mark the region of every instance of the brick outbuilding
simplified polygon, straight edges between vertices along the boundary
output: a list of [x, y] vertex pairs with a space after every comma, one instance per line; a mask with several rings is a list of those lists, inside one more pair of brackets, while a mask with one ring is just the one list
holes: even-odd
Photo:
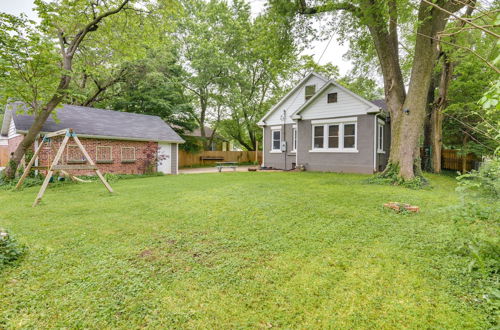
[[[78, 136], [88, 153], [103, 173], [128, 174], [140, 174], [157, 171], [167, 174], [178, 174], [178, 144], [185, 142], [175, 131], [158, 116], [154, 116], [70, 105], [63, 105], [54, 111], [55, 115], [49, 118], [44, 125], [40, 136], [34, 144], [33, 149], [37, 147], [44, 134], [71, 127]], [[10, 155], [17, 147], [33, 123], [33, 116], [28, 114], [24, 105], [20, 103], [12, 103], [7, 105], [0, 133], [0, 155]], [[48, 166], [53, 159], [62, 141], [62, 137], [51, 139], [50, 143], [43, 147], [34, 166]], [[76, 145], [70, 143], [65, 149], [61, 162], [68, 164], [84, 163], [85, 159]], [[75, 175], [90, 174], [94, 172], [81, 171]]]

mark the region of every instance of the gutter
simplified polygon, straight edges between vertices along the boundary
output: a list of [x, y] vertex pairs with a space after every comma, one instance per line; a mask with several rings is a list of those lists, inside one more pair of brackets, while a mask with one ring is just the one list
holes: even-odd
[[[150, 139], [146, 139], [127, 137], [106, 136], [96, 135], [80, 134], [76, 134], [79, 136], [77, 137], [96, 139], [105, 139], [116, 140], [133, 141], [150, 142], [148, 141], [161, 142], [178, 144], [186, 142], [184, 140], [178, 141], [180, 140], [166, 140]], [[15, 131], [19, 134], [27, 134], [28, 131], [24, 130], [17, 130]], [[47, 134], [51, 132], [46, 132], [42, 131], [44, 132], [40, 132], [40, 134]]]

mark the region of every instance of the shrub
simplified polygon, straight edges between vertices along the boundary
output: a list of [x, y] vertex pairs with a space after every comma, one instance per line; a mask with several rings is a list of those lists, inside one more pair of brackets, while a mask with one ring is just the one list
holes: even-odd
[[416, 190], [421, 189], [428, 187], [428, 182], [421, 174], [419, 170], [417, 174], [414, 178], [410, 180], [406, 180], [399, 176], [399, 166], [391, 164], [382, 172], [375, 175], [366, 181], [370, 184], [389, 185], [396, 185]]
[[9, 234], [6, 230], [0, 228], [0, 270], [7, 265], [11, 264], [17, 260], [23, 255], [25, 251], [25, 247], [18, 243], [13, 236]]
[[495, 157], [486, 161], [485, 161], [478, 171], [474, 170], [467, 174], [462, 175], [457, 178], [459, 186], [457, 190], [463, 198], [488, 199], [497, 200], [500, 196], [500, 157]]
[[465, 256], [468, 260], [464, 270], [475, 283], [479, 291], [478, 300], [483, 303], [483, 307], [493, 313], [500, 311], [500, 293], [497, 288], [500, 277], [500, 234], [498, 229], [500, 221], [498, 214], [500, 214], [500, 158], [496, 157], [485, 162], [479, 170], [457, 177], [458, 183], [456, 190], [460, 194], [461, 202], [454, 210], [454, 217], [456, 222], [458, 251], [460, 255]]

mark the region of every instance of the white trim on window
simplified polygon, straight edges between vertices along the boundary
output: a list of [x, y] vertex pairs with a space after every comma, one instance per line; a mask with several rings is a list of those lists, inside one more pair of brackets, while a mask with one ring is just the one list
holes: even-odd
[[294, 125], [292, 127], [292, 148], [291, 153], [296, 153], [297, 147], [297, 127], [298, 126]]
[[[312, 125], [312, 148], [308, 152], [326, 152], [349, 153], [355, 153], [359, 152], [357, 148], [357, 135], [358, 137], [357, 121], [355, 120], [353, 121], [346, 121], [342, 122], [336, 121], [326, 123], [319, 125]], [[345, 137], [344, 130], [345, 125], [354, 125], [354, 147], [344, 148], [344, 142]], [[329, 143], [329, 126], [338, 126], [338, 147], [334, 148], [330, 148]], [[323, 147], [320, 148], [314, 147], [315, 131], [315, 127], [323, 127]]]
[[311, 120], [311, 124], [325, 124], [336, 123], [340, 123], [357, 122], [357, 117], [346, 117], [342, 118], [325, 119], [315, 120]]
[[308, 151], [311, 153], [359, 153], [359, 150], [343, 149], [345, 150], [333, 149], [313, 149]]
[[[280, 126], [273, 126], [275, 127], [271, 127], [271, 144], [270, 153], [281, 153], [282, 135]], [[275, 148], [275, 142], [277, 142], [278, 140], [276, 139], [275, 138], [275, 132], [279, 132], [279, 141], [278, 147], [279, 148]]]
[[377, 153], [385, 153], [384, 148], [384, 137], [385, 125], [383, 121], [379, 120], [378, 119], [377, 130]]

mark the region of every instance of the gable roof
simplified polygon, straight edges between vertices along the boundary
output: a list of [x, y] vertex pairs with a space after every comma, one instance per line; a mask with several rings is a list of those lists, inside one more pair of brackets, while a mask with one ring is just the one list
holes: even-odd
[[342, 91], [352, 96], [360, 101], [370, 107], [370, 109], [376, 111], [380, 109], [373, 103], [367, 100], [355, 93], [342, 86], [333, 80], [329, 80], [326, 84], [322, 86], [320, 90], [318, 91], [292, 114], [292, 119], [300, 119], [300, 113], [316, 100], [321, 94], [331, 86], [334, 86], [338, 88]]
[[378, 99], [377, 100], [373, 100], [369, 101], [371, 102], [377, 106], [381, 109], [385, 111], [389, 110], [388, 109], [387, 105], [384, 99]]
[[310, 77], [315, 76], [320, 79], [327, 83], [328, 79], [319, 74], [315, 72], [312, 72], [307, 75], [293, 88], [283, 97], [281, 98], [279, 102], [274, 105], [262, 118], [259, 123], [259, 124], [263, 124], [264, 121], [280, 106], [292, 95], [299, 89], [302, 87], [302, 86]]
[[[80, 136], [87, 137], [117, 139], [126, 140], [153, 141], [177, 143], [183, 143], [184, 141], [174, 130], [159, 117], [155, 116], [86, 107], [71, 105], [64, 105], [54, 110], [57, 120], [50, 116], [43, 126], [41, 133], [47, 133], [57, 131], [62, 129], [71, 128]], [[1, 134], [6, 135], [6, 129], [8, 132], [9, 123], [13, 118], [17, 133], [26, 133], [32, 125], [34, 120], [33, 116], [27, 114], [25, 105], [19, 102], [15, 102], [7, 105], [2, 127]]]

